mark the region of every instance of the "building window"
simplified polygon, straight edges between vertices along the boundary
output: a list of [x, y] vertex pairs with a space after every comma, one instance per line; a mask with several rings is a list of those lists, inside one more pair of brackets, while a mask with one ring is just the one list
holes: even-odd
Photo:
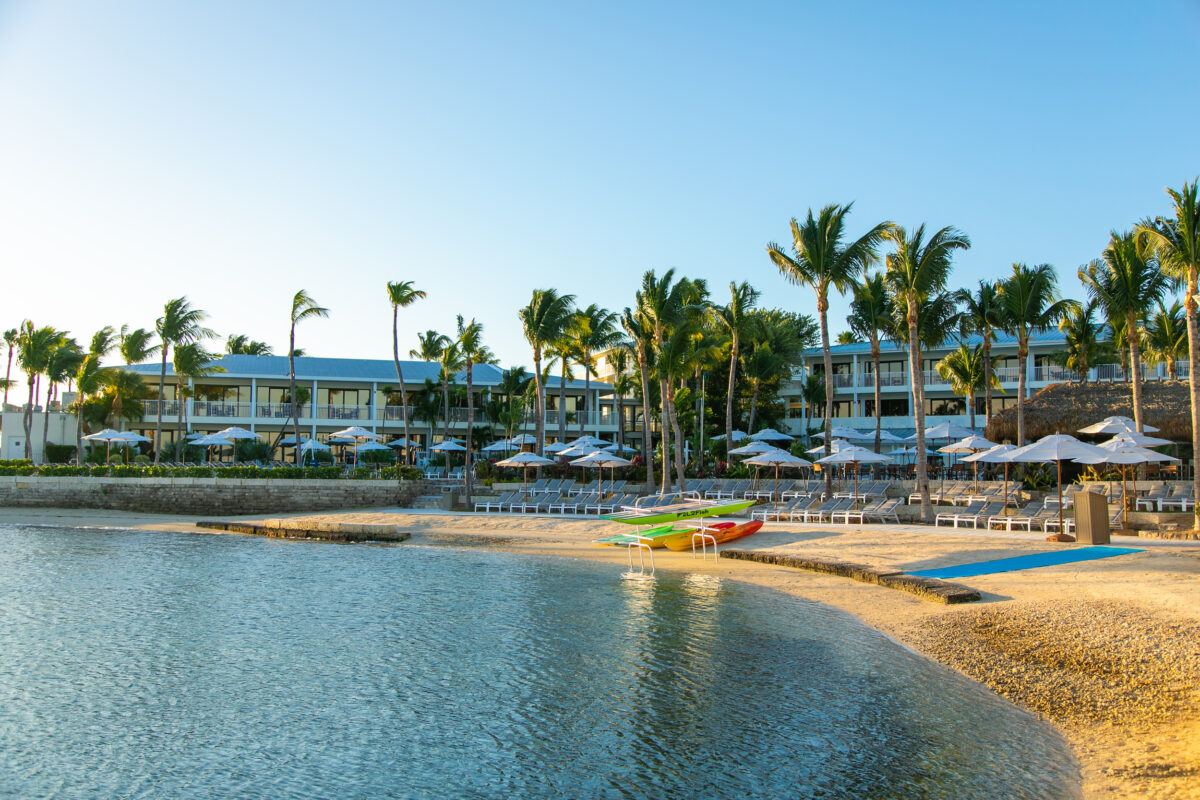
[[[992, 401], [992, 413], [998, 412], [1016, 405], [1016, 398], [1011, 396], [993, 396]], [[979, 414], [987, 414], [985, 408], [986, 402], [986, 398], [981, 396], [975, 399], [976, 412]]]
[[963, 398], [935, 398], [926, 400], [926, 414], [932, 416], [960, 416], [966, 414], [965, 402]]
[[[907, 399], [903, 398], [881, 398], [882, 416], [887, 417], [905, 417], [909, 416], [909, 404]], [[874, 417], [874, 399], [870, 398], [863, 401], [864, 416], [869, 417]]]
[[853, 402], [848, 400], [835, 400], [832, 405], [832, 412], [831, 417], [836, 418], [848, 418], [854, 416], [853, 406]]

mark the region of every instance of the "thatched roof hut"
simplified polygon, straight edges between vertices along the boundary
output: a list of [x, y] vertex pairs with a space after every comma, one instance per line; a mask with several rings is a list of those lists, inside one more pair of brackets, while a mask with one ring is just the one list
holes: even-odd
[[[1133, 417], [1131, 387], [1128, 383], [1068, 383], [1053, 384], [1041, 390], [1025, 403], [1026, 440], [1032, 440], [1054, 433], [1074, 433], [1080, 428], [1113, 415]], [[1160, 428], [1159, 436], [1182, 442], [1191, 441], [1189, 386], [1185, 381], [1144, 381], [1142, 385], [1144, 423]], [[991, 416], [986, 427], [986, 437], [995, 442], [1016, 441], [1016, 407], [1012, 406]]]

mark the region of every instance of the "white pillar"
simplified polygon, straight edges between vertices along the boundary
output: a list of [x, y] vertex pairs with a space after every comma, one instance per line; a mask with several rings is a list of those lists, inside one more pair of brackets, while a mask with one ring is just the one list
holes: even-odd
[[[310, 409], [310, 413], [312, 421], [310, 428], [310, 438], [316, 440], [317, 418], [317, 399], [318, 385], [316, 380], [311, 381]], [[297, 414], [300, 412], [297, 409]]]
[[376, 426], [377, 412], [376, 405], [377, 383], [372, 381], [371, 388], [371, 392], [369, 400], [369, 410], [371, 422], [371, 430], [374, 434], [376, 431]]
[[251, 380], [251, 400], [249, 406], [250, 430], [253, 432], [257, 431], [255, 422], [257, 417], [257, 379], [252, 377]]

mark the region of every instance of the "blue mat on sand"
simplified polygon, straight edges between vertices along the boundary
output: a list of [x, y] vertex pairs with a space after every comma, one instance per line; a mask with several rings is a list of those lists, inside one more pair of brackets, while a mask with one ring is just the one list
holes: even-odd
[[1000, 559], [911, 572], [909, 574], [916, 576], [943, 579], [960, 578], [1058, 565], [1093, 560], [1132, 553], [1141, 552], [1142, 548], [1099, 546], [1092, 546], [1075, 549], [1059, 550]]

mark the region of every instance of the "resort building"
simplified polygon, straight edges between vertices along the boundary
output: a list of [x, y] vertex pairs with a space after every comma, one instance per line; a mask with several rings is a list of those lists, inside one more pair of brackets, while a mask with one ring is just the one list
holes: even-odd
[[[449, 388], [448, 420], [442, 401], [428, 403], [424, 413], [417, 401], [426, 390], [426, 381], [438, 382], [440, 365], [421, 361], [400, 361], [410, 405], [403, 407], [393, 360], [299, 357], [295, 359], [301, 435], [323, 441], [334, 431], [358, 425], [391, 440], [402, 435], [406, 415], [411, 438], [424, 446], [443, 439], [445, 432], [461, 438], [467, 426], [466, 376], [460, 371]], [[293, 428], [288, 359], [282, 356], [225, 355], [213, 363], [220, 371], [200, 379], [186, 381], [181, 396], [169, 363], [162, 410], [164, 444], [173, 443], [181, 416], [184, 430], [206, 434], [231, 426], [245, 427], [274, 442], [275, 435], [289, 436]], [[600, 381], [568, 380], [563, 387], [560, 407], [560, 378], [550, 376], [546, 388], [546, 431], [548, 439], [573, 438], [584, 432], [611, 439], [617, 428], [611, 385]], [[484, 409], [488, 402], [508, 401], [499, 391], [504, 370], [487, 364], [474, 366], [472, 378], [476, 428], [490, 425]], [[144, 402], [143, 420], [126, 427], [153, 438], [160, 408], [157, 398], [160, 368], [158, 363], [127, 366], [144, 378], [155, 398]], [[515, 421], [512, 433], [533, 432], [537, 424], [531, 407]], [[502, 424], [490, 422], [494, 437], [506, 434]]]
[[[878, 379], [881, 392], [880, 405], [881, 427], [906, 434], [913, 432], [913, 405], [908, 346], [883, 340], [878, 377], [871, 356], [869, 342], [832, 346], [834, 399], [830, 414], [839, 425], [866, 430], [875, 428], [874, 387]], [[1019, 362], [1015, 337], [998, 333], [990, 346], [1000, 389], [993, 389], [991, 411], [999, 411], [1016, 404], [1019, 373], [1024, 370], [1028, 396], [1050, 384], [1080, 380], [1078, 375], [1056, 364], [1056, 356], [1065, 350], [1065, 338], [1056, 330], [1031, 335], [1028, 359]], [[949, 422], [966, 425], [969, 417], [965, 399], [953, 391], [948, 381], [940, 376], [935, 365], [949, 352], [958, 347], [957, 338], [941, 347], [926, 349], [922, 354], [922, 379], [924, 383], [927, 425]], [[823, 375], [824, 367], [820, 347], [805, 352], [805, 368], [796, 372], [781, 393], [786, 410], [786, 424], [792, 434], [823, 424], [824, 412], [820, 406], [810, 407], [802, 396], [806, 369]], [[1089, 370], [1089, 381], [1122, 382], [1128, 379], [1122, 364], [1102, 364]], [[1142, 380], [1165, 380], [1168, 373], [1165, 365], [1149, 366], [1142, 364]], [[983, 391], [975, 399], [976, 425], [982, 428], [988, 418]], [[1189, 363], [1182, 361], [1176, 365], [1179, 379], [1187, 380]], [[980, 336], [969, 337], [966, 342], [971, 347], [981, 343]]]

